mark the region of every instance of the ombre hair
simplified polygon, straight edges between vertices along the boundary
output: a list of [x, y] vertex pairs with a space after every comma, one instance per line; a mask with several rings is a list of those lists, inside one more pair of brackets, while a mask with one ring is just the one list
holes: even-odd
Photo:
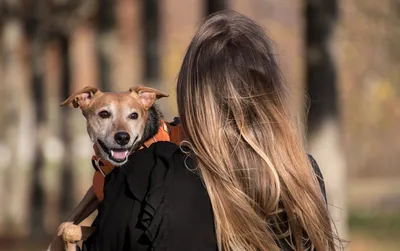
[[287, 90], [283, 83], [280, 71], [271, 48], [271, 42], [262, 29], [250, 19], [233, 11], [223, 11], [210, 16], [200, 27], [188, 47], [178, 78], [177, 89], [178, 106], [183, 128], [198, 171], [208, 192], [212, 205], [219, 250], [249, 251], [254, 250], [280, 251], [283, 245], [293, 250], [335, 250], [335, 235], [331, 228], [331, 223], [326, 203], [300, 137], [292, 122], [285, 101]]

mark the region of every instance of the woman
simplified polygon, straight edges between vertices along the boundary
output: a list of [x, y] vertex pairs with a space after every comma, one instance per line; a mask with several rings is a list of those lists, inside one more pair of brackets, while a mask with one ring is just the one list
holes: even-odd
[[229, 11], [215, 14], [208, 18], [195, 35], [187, 51], [178, 77], [177, 94], [179, 113], [187, 141], [181, 148], [167, 142], [159, 142], [144, 150], [132, 154], [126, 167], [117, 169], [107, 177], [104, 200], [99, 210], [96, 233], [84, 245], [87, 250], [289, 250], [334, 250], [334, 237], [324, 195], [322, 176], [314, 160], [306, 155], [301, 139], [297, 134], [285, 105], [286, 91], [268, 39], [261, 28], [252, 21], [237, 13]]

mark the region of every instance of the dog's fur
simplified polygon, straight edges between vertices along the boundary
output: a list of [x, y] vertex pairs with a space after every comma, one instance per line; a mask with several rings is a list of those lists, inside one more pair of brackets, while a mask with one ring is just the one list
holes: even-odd
[[[142, 86], [139, 86], [126, 92], [118, 93], [104, 93], [93, 87], [86, 87], [72, 95], [60, 105], [62, 106], [71, 105], [76, 108], [80, 108], [87, 121], [87, 130], [90, 138], [97, 148], [102, 158], [108, 161], [115, 166], [120, 166], [126, 163], [129, 154], [143, 145], [143, 143], [155, 136], [158, 132], [162, 115], [158, 108], [154, 103], [157, 99], [168, 96], [154, 89]], [[95, 230], [90, 227], [77, 226], [80, 222], [91, 214], [97, 207], [99, 202], [91, 187], [78, 205], [74, 210], [68, 221], [60, 225], [56, 236], [47, 251], [76, 250], [76, 241], [85, 240]], [[129, 140], [123, 144], [116, 140], [116, 134], [121, 132], [129, 134]], [[117, 151], [118, 156], [123, 158], [113, 158]], [[106, 111], [107, 115], [99, 113]], [[132, 116], [133, 112], [137, 115]]]
[[162, 113], [160, 111], [157, 105], [153, 105], [148, 111], [148, 120], [145, 126], [143, 135], [143, 139], [140, 143], [140, 145], [152, 138], [155, 134], [156, 135], [159, 129], [161, 119], [163, 119]]

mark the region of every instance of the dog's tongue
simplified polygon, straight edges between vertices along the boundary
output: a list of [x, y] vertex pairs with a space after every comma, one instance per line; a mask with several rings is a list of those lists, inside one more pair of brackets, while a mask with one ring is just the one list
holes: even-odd
[[122, 151], [115, 151], [111, 150], [111, 153], [112, 157], [118, 160], [122, 160], [126, 158], [128, 154], [128, 150]]

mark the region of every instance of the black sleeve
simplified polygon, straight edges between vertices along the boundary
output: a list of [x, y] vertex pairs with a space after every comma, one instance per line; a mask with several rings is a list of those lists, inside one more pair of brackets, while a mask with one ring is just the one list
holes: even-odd
[[319, 183], [322, 193], [324, 197], [325, 201], [327, 201], [325, 185], [323, 176], [321, 171], [315, 159], [310, 155], [308, 155], [310, 161], [312, 165], [314, 171], [317, 177], [317, 179]]

